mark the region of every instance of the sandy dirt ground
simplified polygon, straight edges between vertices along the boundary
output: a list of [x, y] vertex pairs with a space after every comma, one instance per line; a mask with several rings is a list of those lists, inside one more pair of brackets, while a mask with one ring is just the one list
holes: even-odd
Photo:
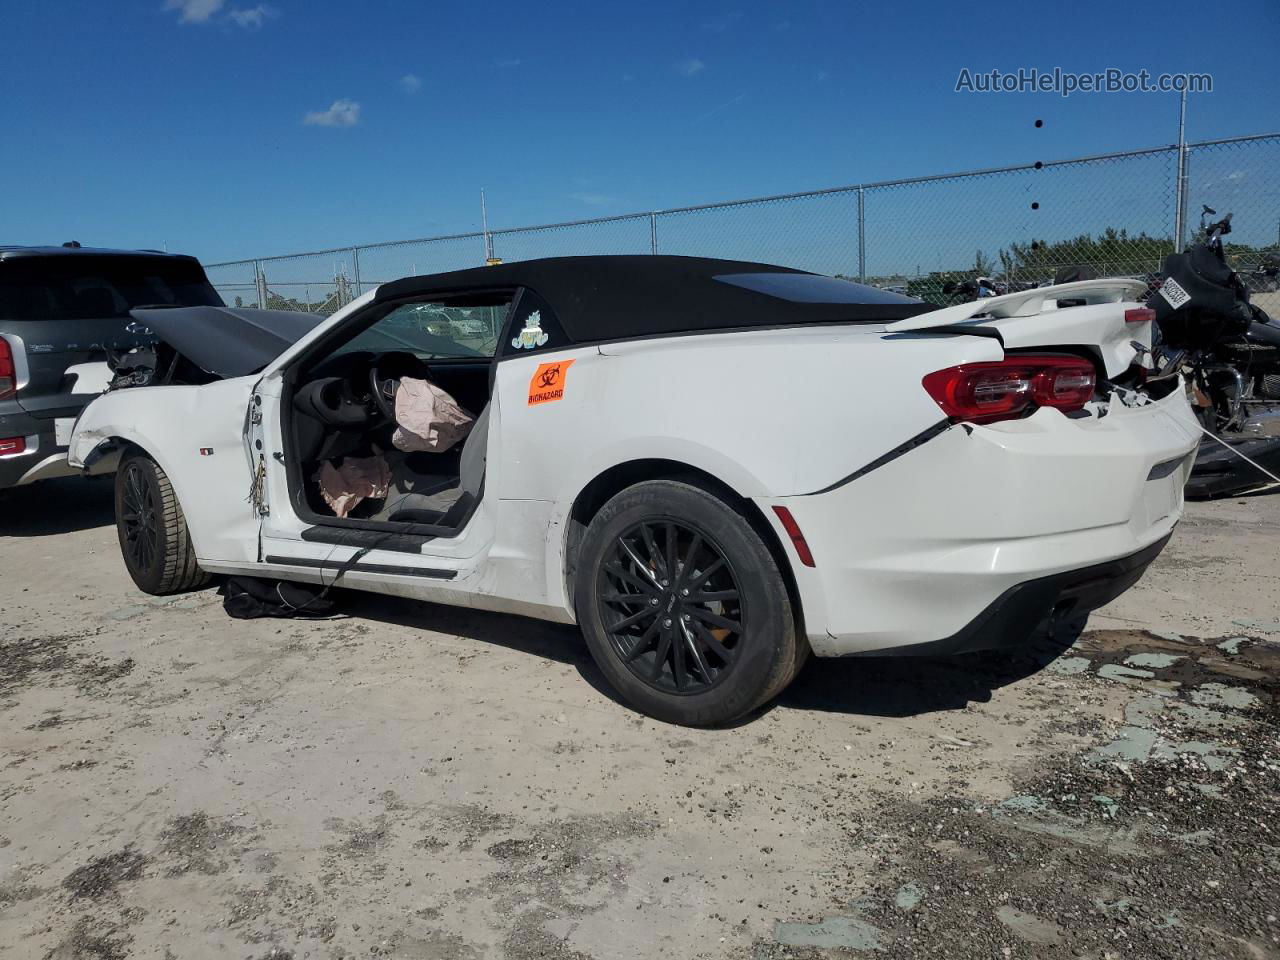
[[318, 622], [230, 621], [212, 590], [159, 600], [134, 590], [118, 558], [108, 483], [68, 480], [0, 497], [0, 956], [58, 960], [140, 958], [617, 958], [946, 957], [1280, 957], [1280, 709], [1280, 495], [1191, 504], [1168, 549], [1138, 587], [1064, 638], [1038, 641], [1023, 657], [814, 661], [775, 706], [728, 730], [669, 727], [634, 714], [612, 699], [572, 628], [375, 597], [350, 597], [343, 618]]

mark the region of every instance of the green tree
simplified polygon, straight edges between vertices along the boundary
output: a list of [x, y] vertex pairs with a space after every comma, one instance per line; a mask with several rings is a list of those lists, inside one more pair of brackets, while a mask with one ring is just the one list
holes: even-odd
[[1108, 228], [1097, 236], [1085, 234], [1052, 243], [1036, 239], [1028, 243], [1012, 243], [1000, 253], [1006, 275], [1019, 280], [1050, 280], [1059, 268], [1078, 265], [1089, 265], [1101, 276], [1138, 275], [1158, 271], [1164, 256], [1173, 252], [1172, 237], [1148, 235], [1145, 231], [1134, 235], [1123, 229]]

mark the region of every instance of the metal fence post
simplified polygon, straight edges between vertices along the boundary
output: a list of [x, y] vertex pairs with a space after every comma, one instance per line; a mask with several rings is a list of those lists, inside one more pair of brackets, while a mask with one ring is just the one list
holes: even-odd
[[355, 296], [358, 297], [363, 293], [360, 274], [360, 267], [358, 247], [352, 245], [351, 250], [353, 262], [353, 281], [355, 289]]
[[1189, 199], [1189, 186], [1191, 151], [1191, 146], [1185, 146], [1182, 151], [1182, 181], [1178, 201], [1181, 207], [1182, 230], [1176, 248], [1176, 252], [1182, 252], [1185, 246], [1185, 236], [1189, 231], [1188, 215]]
[[865, 189], [859, 185], [857, 192], [858, 240], [859, 283], [866, 283], [865, 251]]
[[657, 230], [657, 212], [650, 212], [649, 216], [650, 224], [650, 238], [651, 254], [657, 254], [658, 249]]
[[267, 309], [267, 292], [266, 279], [261, 264], [260, 260], [254, 260], [255, 280], [255, 286], [259, 309]]
[[1188, 150], [1185, 137], [1186, 91], [1181, 92], [1179, 116], [1177, 179], [1175, 199], [1175, 226], [1174, 253], [1183, 253], [1186, 228], [1187, 184], [1187, 172]]

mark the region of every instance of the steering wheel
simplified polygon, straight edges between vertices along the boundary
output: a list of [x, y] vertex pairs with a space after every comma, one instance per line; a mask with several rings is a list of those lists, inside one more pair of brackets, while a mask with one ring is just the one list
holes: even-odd
[[400, 382], [398, 377], [385, 377], [380, 374], [380, 364], [375, 361], [370, 368], [369, 374], [371, 393], [372, 398], [378, 410], [388, 421], [395, 422], [394, 399]]

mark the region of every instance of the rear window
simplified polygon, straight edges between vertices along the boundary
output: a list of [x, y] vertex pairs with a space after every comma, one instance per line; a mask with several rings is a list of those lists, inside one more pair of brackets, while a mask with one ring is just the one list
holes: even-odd
[[744, 273], [715, 276], [715, 280], [776, 298], [796, 303], [846, 304], [899, 304], [920, 302], [911, 298], [874, 287], [835, 277], [801, 273]]
[[16, 257], [0, 260], [0, 320], [69, 320], [126, 318], [131, 307], [166, 306], [224, 305], [197, 262], [157, 257], [122, 257], [72, 254], [53, 257]]

